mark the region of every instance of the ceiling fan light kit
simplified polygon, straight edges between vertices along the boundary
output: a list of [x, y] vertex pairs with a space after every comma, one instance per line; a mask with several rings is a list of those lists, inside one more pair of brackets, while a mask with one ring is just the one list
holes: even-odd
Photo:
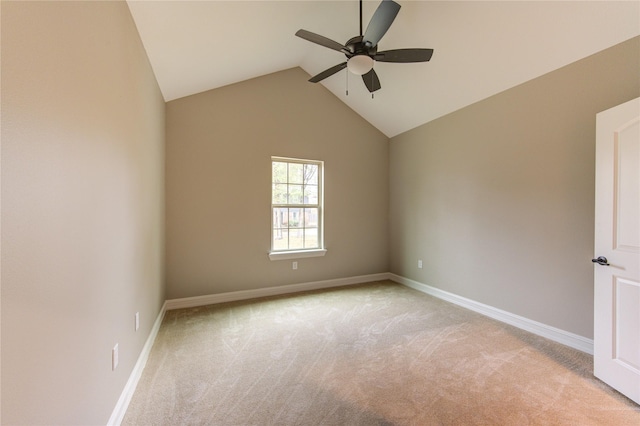
[[348, 70], [354, 74], [358, 75], [362, 75], [367, 73], [373, 68], [374, 60], [367, 55], [357, 55], [350, 58], [347, 62], [347, 66]]
[[374, 13], [366, 31], [362, 35], [362, 0], [360, 0], [360, 35], [352, 38], [344, 45], [323, 36], [301, 29], [297, 31], [295, 35], [306, 40], [337, 51], [346, 55], [347, 61], [334, 66], [310, 78], [310, 82], [316, 83], [346, 68], [352, 73], [361, 76], [366, 87], [372, 93], [381, 88], [380, 81], [373, 67], [375, 62], [407, 63], [426, 62], [430, 60], [433, 54], [433, 49], [419, 48], [398, 49], [378, 52], [377, 47], [378, 43], [386, 33], [395, 19], [401, 7], [398, 3], [391, 0], [383, 0]]

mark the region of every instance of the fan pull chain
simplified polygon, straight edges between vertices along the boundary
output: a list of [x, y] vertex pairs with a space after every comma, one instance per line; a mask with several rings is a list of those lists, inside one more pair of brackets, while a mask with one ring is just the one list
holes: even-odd
[[[374, 76], [373, 72], [371, 74], [371, 83], [372, 83], [371, 85], [373, 88]], [[374, 92], [371, 92], [371, 96], [373, 100], [374, 98]], [[372, 66], [372, 72], [373, 71], [373, 67]]]
[[346, 74], [346, 96], [350, 95], [349, 94], [348, 88], [349, 78], [348, 79], [349, 75], [349, 72], [344, 73]]

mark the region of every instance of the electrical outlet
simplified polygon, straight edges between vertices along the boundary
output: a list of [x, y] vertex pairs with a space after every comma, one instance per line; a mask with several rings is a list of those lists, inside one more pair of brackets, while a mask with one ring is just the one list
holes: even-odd
[[293, 270], [297, 270], [298, 268], [298, 263], [299, 262], [296, 261], [292, 262], [292, 268]]
[[113, 348], [112, 351], [112, 370], [114, 370], [117, 368], [119, 361], [119, 356], [118, 351], [119, 353], [119, 347], [117, 343]]
[[136, 312], [135, 315], [135, 331], [138, 331], [140, 325], [140, 321], [139, 312]]
[[423, 268], [423, 264], [422, 260], [418, 260], [418, 268], [421, 269]]

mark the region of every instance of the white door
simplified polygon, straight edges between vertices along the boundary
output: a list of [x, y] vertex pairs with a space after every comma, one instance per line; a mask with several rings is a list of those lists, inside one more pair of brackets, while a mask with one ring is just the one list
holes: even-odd
[[594, 316], [594, 375], [630, 398], [640, 405], [640, 97], [621, 105], [597, 114], [596, 165], [595, 254], [593, 261], [595, 269]]

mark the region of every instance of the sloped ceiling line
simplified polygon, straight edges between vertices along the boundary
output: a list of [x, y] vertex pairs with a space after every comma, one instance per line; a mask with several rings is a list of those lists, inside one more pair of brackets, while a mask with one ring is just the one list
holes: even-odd
[[[383, 86], [373, 100], [362, 84], [350, 84], [348, 97], [345, 93], [345, 78], [340, 72], [320, 83], [387, 136], [392, 137], [451, 112], [634, 37], [640, 35], [640, 1], [405, 1], [398, 0], [402, 7], [394, 23], [379, 44], [380, 50], [410, 47], [428, 47], [436, 49], [431, 62], [412, 64], [374, 64]], [[293, 35], [301, 27], [343, 43], [359, 32], [358, 1], [176, 1], [128, 0], [129, 7], [164, 97], [168, 101], [300, 65], [311, 76], [344, 60], [340, 53], [312, 44]], [[363, 22], [369, 21], [380, 1], [364, 1]]]

